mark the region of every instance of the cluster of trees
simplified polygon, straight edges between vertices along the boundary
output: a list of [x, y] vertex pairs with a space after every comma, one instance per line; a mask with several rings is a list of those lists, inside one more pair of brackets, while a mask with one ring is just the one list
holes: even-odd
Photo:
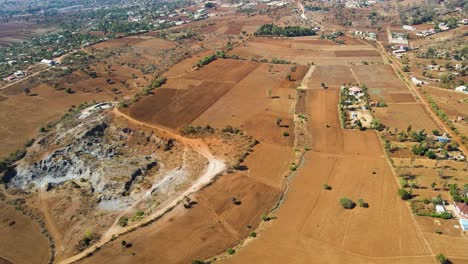
[[305, 9], [309, 11], [329, 11], [330, 9], [328, 7], [314, 6], [305, 6]]
[[[455, 202], [463, 202], [467, 204], [468, 204], [468, 197], [463, 197], [465, 196], [460, 195], [458, 185], [456, 184], [449, 184], [449, 192], [452, 198]], [[468, 184], [465, 184], [464, 187], [465, 190], [468, 190]]]
[[281, 27], [277, 25], [273, 24], [265, 24], [260, 27], [254, 34], [257, 36], [285, 36], [289, 37], [302, 36], [312, 36], [316, 34], [316, 32], [311, 28], [304, 27], [298, 26], [291, 26]]
[[414, 25], [421, 24], [427, 22], [429, 22], [433, 20], [436, 14], [435, 6], [429, 4], [425, 2], [424, 1], [425, 5], [417, 6], [406, 7], [401, 9], [399, 13], [400, 15], [400, 19], [402, 24], [407, 24]]

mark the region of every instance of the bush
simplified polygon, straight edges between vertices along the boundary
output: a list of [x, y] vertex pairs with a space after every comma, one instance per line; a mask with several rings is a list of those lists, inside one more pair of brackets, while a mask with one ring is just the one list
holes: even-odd
[[240, 132], [240, 130], [229, 125], [225, 127], [222, 130], [222, 132], [227, 133], [236, 134]]
[[229, 255], [233, 255], [235, 252], [235, 250], [231, 248], [229, 248], [228, 247], [227, 252]]
[[331, 186], [327, 184], [323, 184], [323, 189], [327, 190], [331, 190], [333, 188]]
[[408, 200], [412, 198], [412, 193], [404, 189], [398, 189], [398, 194], [401, 198], [403, 200]]
[[165, 77], [161, 77], [154, 79], [150, 85], [149, 88], [151, 89], [158, 88], [165, 84], [167, 80], [167, 78]]
[[362, 199], [360, 199], [362, 198], [358, 199], [359, 206], [364, 208], [368, 208], [369, 206], [369, 204]]
[[142, 211], [137, 211], [135, 215], [138, 217], [142, 217], [144, 214], [144, 212]]
[[432, 159], [436, 159], [437, 157], [436, 153], [432, 150], [428, 150], [425, 154], [428, 158]]
[[128, 225], [128, 218], [126, 217], [120, 217], [118, 221], [118, 224], [122, 227], [124, 227]]
[[341, 206], [346, 209], [353, 209], [356, 205], [351, 199], [347, 198], [341, 198], [339, 202], [340, 202]]
[[451, 262], [441, 253], [439, 253], [436, 257], [440, 264], [448, 264]]
[[283, 132], [283, 136], [286, 137], [290, 136], [289, 135], [289, 132], [285, 132], [287, 131]]
[[201, 260], [192, 260], [192, 264], [206, 264], [208, 263]]
[[253, 231], [249, 233], [249, 237], [253, 237], [253, 238], [257, 236], [257, 233]]
[[316, 34], [316, 33], [312, 28], [308, 28], [299, 26], [290, 26], [282, 27], [272, 24], [265, 24], [260, 27], [254, 34], [257, 36], [286, 36], [290, 37], [299, 36], [312, 36]]

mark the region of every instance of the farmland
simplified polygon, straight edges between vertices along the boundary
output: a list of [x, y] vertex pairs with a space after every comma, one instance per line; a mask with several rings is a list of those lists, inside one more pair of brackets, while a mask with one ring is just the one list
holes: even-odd
[[[402, 32], [399, 18], [416, 21], [397, 12], [406, 9], [394, 1], [373, 3], [346, 1], [341, 4], [309, 1], [222, 2], [156, 2], [145, 0], [145, 4], [116, 0], [106, 0], [105, 5], [79, 13], [86, 5], [71, 8], [69, 16], [61, 10], [51, 22], [70, 17], [61, 27], [77, 31], [66, 36], [48, 35], [40, 51], [51, 53], [62, 48], [59, 42], [77, 39], [88, 44], [70, 43], [54, 63], [42, 63], [14, 74], [18, 79], [5, 79], [0, 86], [0, 182], [0, 263], [383, 263], [466, 263], [468, 259], [468, 239], [461, 220], [466, 217], [458, 208], [468, 205], [466, 95], [461, 91], [452, 91], [452, 86], [466, 78], [462, 65], [448, 65], [460, 49], [460, 29], [437, 32], [433, 39], [452, 40], [457, 49], [435, 62], [457, 78], [428, 76], [423, 64], [432, 59], [418, 57], [431, 45], [429, 40], [412, 33], [409, 41], [421, 44], [422, 50], [394, 44], [395, 32]], [[49, 15], [32, 11], [28, 16], [48, 19]], [[461, 9], [444, 15], [444, 19], [462, 13]], [[12, 62], [4, 67], [23, 67]], [[418, 30], [428, 28], [427, 24], [416, 26]], [[445, 8], [455, 8], [450, 1]]]

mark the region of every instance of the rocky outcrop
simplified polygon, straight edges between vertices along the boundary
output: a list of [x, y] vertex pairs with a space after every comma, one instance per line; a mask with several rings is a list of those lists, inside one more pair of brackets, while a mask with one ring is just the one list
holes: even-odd
[[[138, 176], [144, 176], [158, 165], [157, 161], [155, 156], [146, 154], [128, 156], [124, 154], [134, 131], [128, 128], [113, 127], [105, 118], [92, 116], [85, 119], [77, 126], [72, 129], [66, 128], [60, 129], [60, 127], [46, 139], [38, 140], [35, 152], [29, 154], [10, 172], [6, 186], [12, 188], [28, 189], [33, 185], [44, 188], [51, 189], [64, 182], [70, 180], [80, 183], [90, 183], [93, 191], [103, 200], [113, 199], [129, 193]], [[34, 155], [42, 158], [32, 162]], [[48, 153], [46, 149], [54, 149]], [[46, 153], [38, 153], [42, 151]]]

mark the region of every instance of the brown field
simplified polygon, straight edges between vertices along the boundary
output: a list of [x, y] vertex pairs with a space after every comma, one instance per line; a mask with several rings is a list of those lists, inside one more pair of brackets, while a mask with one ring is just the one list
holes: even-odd
[[[47, 263], [49, 259], [49, 245], [47, 239], [41, 234], [39, 226], [28, 217], [21, 214], [20, 212], [16, 211], [14, 207], [7, 205], [2, 202], [0, 205], [0, 237], [3, 237], [0, 241], [0, 263]], [[1, 261], [6, 260], [6, 262]]]
[[410, 103], [408, 104], [388, 104], [388, 107], [374, 108], [376, 117], [380, 119], [382, 123], [391, 128], [391, 129], [396, 128], [400, 131], [405, 129], [411, 124], [413, 128], [419, 130], [424, 129], [427, 131], [431, 131], [435, 129], [440, 129], [435, 122], [434, 122], [426, 111], [423, 105], [418, 103]]
[[335, 51], [335, 56], [338, 57], [376, 57], [380, 56], [376, 51], [368, 50], [370, 51], [364, 50], [359, 50], [357, 51], [354, 50], [350, 51]]
[[[130, 261], [141, 263], [152, 263], [156, 261], [166, 263], [187, 263], [194, 259], [202, 259], [215, 255], [240, 242], [261, 221], [260, 216], [268, 212], [279, 198], [281, 182], [294, 157], [293, 146], [293, 124], [292, 119], [294, 100], [288, 99], [287, 94], [294, 95], [294, 90], [279, 87], [289, 71], [290, 65], [274, 65], [270, 73], [268, 64], [259, 64], [197, 119], [192, 124], [203, 125], [208, 124], [215, 127], [222, 127], [229, 125], [242, 128], [244, 132], [260, 141], [243, 163], [247, 170], [223, 175], [210, 186], [204, 189], [193, 198], [197, 201], [196, 207], [188, 211], [179, 206], [160, 220], [127, 235], [103, 247], [90, 258], [82, 261], [86, 263], [126, 263]], [[199, 72], [208, 78], [214, 78], [202, 71], [215, 71], [209, 67], [215, 65], [222, 68], [224, 63], [235, 66], [231, 61], [219, 59], [218, 64], [209, 64], [201, 70], [187, 75], [192, 78], [201, 79]], [[218, 80], [228, 80], [232, 82], [239, 79], [227, 71], [225, 76], [220, 75]], [[120, 240], [125, 240], [133, 244], [132, 248], [123, 251]], [[275, 123], [278, 116], [284, 118], [282, 124], [290, 127], [277, 127]], [[273, 95], [278, 95], [278, 99], [267, 97], [267, 89], [271, 86]], [[235, 206], [229, 200], [234, 196], [241, 201], [241, 205]], [[282, 137], [281, 132], [290, 130], [291, 137]], [[156, 89], [155, 96], [159, 93], [163, 89]], [[240, 60], [237, 65], [245, 65]], [[155, 247], [147, 247], [148, 243]], [[147, 104], [144, 98], [141, 102]]]
[[[337, 111], [338, 89], [328, 90], [312, 90], [307, 97], [310, 133], [313, 140], [312, 151], [307, 154], [304, 166], [300, 168], [284, 203], [276, 215], [278, 219], [267, 224], [258, 237], [249, 242], [232, 257], [225, 259], [222, 263], [266, 262], [270, 263], [293, 262], [299, 263], [310, 262], [328, 263], [333, 262], [360, 263], [391, 263], [396, 260], [417, 263], [426, 263], [431, 260], [431, 253], [406, 205], [395, 194], [397, 186], [394, 176], [384, 157], [377, 135], [373, 132], [343, 131], [340, 127]], [[356, 200], [361, 197], [371, 205], [366, 209], [359, 208], [349, 211], [343, 210], [338, 203], [339, 198], [345, 196]], [[324, 183], [331, 185], [333, 189], [328, 191], [322, 189]], [[331, 128], [325, 128], [327, 123]]]
[[398, 89], [406, 91], [408, 89], [398, 78], [393, 71], [390, 65], [360, 65], [358, 66], [353, 66], [352, 69], [356, 77], [360, 83], [365, 85], [370, 88]]
[[0, 102], [0, 121], [2, 125], [0, 128], [0, 136], [2, 140], [0, 151], [0, 157], [4, 157], [22, 147], [27, 140], [36, 136], [40, 127], [44, 125], [49, 121], [57, 118], [61, 116], [73, 105], [78, 105], [84, 102], [101, 101], [114, 97], [105, 92], [97, 94], [93, 93], [84, 93], [79, 91], [73, 94], [68, 94], [63, 91], [58, 91], [46, 85], [42, 85], [33, 89], [32, 93], [38, 94], [35, 96], [27, 96], [24, 94], [12, 95], [8, 96], [8, 99]]
[[[178, 130], [187, 125], [195, 119], [232, 88], [232, 84], [220, 82], [203, 81], [199, 86], [192, 88], [186, 92], [170, 101], [167, 101], [165, 107], [158, 111], [159, 107], [153, 108], [153, 104], [149, 105], [149, 108], [141, 108], [145, 106], [138, 103], [130, 108], [136, 108], [135, 112], [130, 109], [130, 114], [135, 118], [151, 124], [157, 124], [174, 130]], [[157, 94], [150, 96], [158, 102], [160, 99]], [[134, 112], [144, 113], [144, 116], [133, 116]]]
[[317, 37], [305, 37], [296, 39], [280, 38], [253, 38], [247, 41], [245, 45], [241, 45], [235, 48], [230, 53], [238, 55], [247, 58], [263, 58], [270, 59], [274, 57], [302, 64], [313, 62], [318, 65], [334, 65], [339, 64], [343, 65], [360, 64], [364, 61], [371, 63], [381, 63], [382, 60], [371, 46], [362, 44], [360, 45], [317, 45], [317, 43], [324, 43], [325, 40], [318, 39]]
[[53, 28], [41, 28], [34, 22], [19, 21], [15, 21], [11, 17], [10, 22], [6, 23], [0, 23], [0, 47], [8, 46], [14, 43], [20, 42], [32, 37], [41, 35], [53, 30]]
[[[356, 83], [356, 80], [349, 66], [336, 65], [334, 66], [316, 66], [308, 83], [308, 87], [312, 89], [316, 89], [317, 88], [321, 89], [321, 84], [322, 82], [329, 87], [334, 88], [339, 88], [345, 83]], [[336, 78], [337, 75], [340, 78]]]

